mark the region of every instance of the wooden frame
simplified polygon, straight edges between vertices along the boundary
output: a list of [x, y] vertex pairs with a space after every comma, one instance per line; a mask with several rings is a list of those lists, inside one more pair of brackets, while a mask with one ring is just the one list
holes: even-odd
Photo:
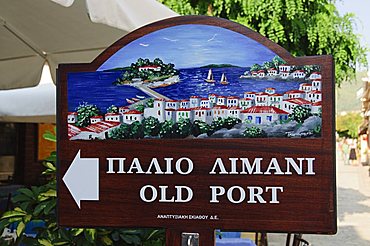
[[[336, 233], [335, 143], [334, 124], [334, 64], [331, 56], [293, 57], [283, 48], [257, 33], [239, 24], [222, 19], [202, 16], [186, 16], [172, 18], [154, 23], [141, 28], [123, 37], [102, 53], [91, 64], [60, 64], [58, 70], [58, 111], [57, 118], [58, 128], [58, 221], [61, 226], [76, 227], [160, 227], [168, 229], [166, 245], [180, 245], [181, 232], [200, 232], [200, 245], [214, 245], [214, 229], [251, 231], [311, 233], [332, 234]], [[321, 138], [269, 138], [263, 142], [260, 138], [240, 139], [149, 139], [116, 141], [112, 140], [96, 141], [71, 141], [67, 139], [68, 129], [66, 120], [68, 112], [67, 83], [69, 73], [95, 71], [108, 59], [131, 42], [150, 33], [170, 27], [189, 24], [206, 25], [221, 27], [243, 35], [256, 41], [276, 53], [289, 64], [300, 65], [320, 65], [322, 75], [322, 123]], [[261, 157], [269, 161], [261, 165], [266, 169], [271, 159], [275, 158], [280, 161], [290, 158], [315, 158], [315, 175], [208, 175], [218, 157], [227, 163], [228, 158], [256, 158]], [[81, 210], [77, 207], [62, 179], [80, 149], [82, 157], [99, 158], [100, 166], [100, 200], [83, 202]], [[189, 157], [194, 163], [194, 171], [188, 175], [175, 174], [166, 176], [141, 174], [135, 175], [107, 175], [107, 157], [124, 157], [128, 160], [139, 157], [144, 166], [148, 166], [153, 157], [162, 160], [167, 157], [178, 159], [182, 157]], [[285, 187], [278, 204], [249, 204], [245, 203], [233, 204], [222, 198], [219, 203], [210, 204], [209, 186], [218, 184], [228, 188], [237, 185], [244, 187], [249, 185], [263, 187], [275, 185]], [[136, 200], [140, 187], [148, 184], [156, 186], [163, 185], [190, 185], [194, 192], [194, 199], [188, 203], [146, 203]], [[158, 215], [199, 215], [218, 216], [218, 220], [192, 220], [158, 219]]]

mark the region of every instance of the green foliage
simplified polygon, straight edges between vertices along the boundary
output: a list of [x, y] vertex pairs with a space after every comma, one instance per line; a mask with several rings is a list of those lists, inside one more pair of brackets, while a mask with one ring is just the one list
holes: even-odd
[[90, 118], [94, 116], [96, 116], [100, 114], [100, 112], [97, 106], [95, 105], [84, 103], [77, 107], [77, 112], [78, 116], [77, 117], [77, 121], [76, 125], [80, 127], [85, 127], [89, 125], [90, 125]]
[[363, 119], [360, 114], [360, 113], [355, 112], [351, 112], [341, 115], [337, 115], [336, 120], [336, 130], [343, 135], [350, 138], [357, 138], [358, 136], [358, 129], [361, 124], [363, 120]]
[[192, 135], [194, 135], [196, 137], [200, 135], [201, 134], [207, 133], [207, 135], [209, 135], [213, 132], [211, 132], [211, 128], [206, 122], [198, 120], [195, 120], [193, 123], [191, 131]]
[[216, 118], [218, 119], [214, 119], [211, 124], [211, 127], [212, 131], [216, 131], [221, 129], [224, 128], [225, 120], [222, 118]]
[[107, 110], [108, 113], [118, 113], [119, 111], [118, 107], [114, 105], [111, 105]]
[[129, 125], [129, 130], [128, 137], [131, 139], [139, 139], [144, 138], [144, 127], [141, 122], [136, 121]]
[[189, 119], [185, 119], [181, 118], [180, 119], [176, 124], [175, 122], [174, 129], [174, 134], [179, 138], [184, 138], [190, 135], [191, 133], [192, 125]]
[[261, 65], [257, 64], [253, 64], [250, 69], [250, 71], [257, 71], [262, 69]]
[[261, 129], [255, 126], [253, 126], [249, 128], [246, 128], [243, 134], [245, 137], [250, 138], [262, 138], [267, 136], [265, 132]]
[[147, 136], [158, 136], [159, 133], [161, 128], [160, 123], [158, 119], [153, 117], [147, 117], [149, 118], [145, 118], [142, 123], [144, 128], [144, 135]]
[[237, 124], [241, 123], [241, 120], [237, 118], [232, 117], [228, 117], [224, 120], [224, 124], [223, 126], [228, 129], [231, 129], [232, 128]]
[[168, 122], [167, 120], [162, 123], [161, 122], [160, 130], [159, 134], [161, 138], [172, 138], [174, 133], [174, 128], [175, 124], [174, 122], [170, 120]]
[[139, 104], [135, 106], [135, 109], [143, 113], [145, 108], [146, 107], [142, 104]]
[[[85, 228], [61, 228], [57, 226], [56, 215], [57, 192], [56, 191], [56, 154], [54, 151], [43, 163], [45, 170], [42, 174], [49, 180], [45, 185], [37, 186], [33, 186], [30, 188], [22, 188], [17, 190], [17, 194], [12, 199], [15, 208], [4, 213], [0, 219], [0, 233], [12, 224], [16, 224], [16, 230], [17, 238], [15, 242], [5, 241], [0, 237], [0, 245], [42, 245], [49, 246], [60, 245], [91, 246], [126, 245], [131, 246], [135, 245], [152, 246], [163, 246], [165, 241], [164, 230], [146, 229], [109, 229], [97, 228], [93, 229]], [[36, 234], [35, 239], [24, 234], [26, 227], [32, 222], [41, 222], [41, 227], [35, 228]], [[52, 141], [55, 141], [55, 135], [52, 139], [48, 136]]]
[[343, 81], [354, 79], [356, 72], [356, 66], [361, 65], [367, 65], [366, 54], [366, 48], [361, 46], [359, 38], [353, 31], [354, 15], [350, 13], [343, 16], [340, 16], [334, 4], [336, 1], [326, 0], [212, 0], [158, 0], [171, 8], [178, 13], [184, 15], [195, 14], [216, 16], [232, 20], [244, 25], [256, 31], [282, 46], [295, 56], [302, 56], [332, 54], [334, 58], [336, 82], [340, 85]]
[[114, 129], [110, 132], [108, 137], [112, 139], [128, 139], [129, 137], [130, 125], [123, 123], [119, 126], [119, 127]]
[[146, 106], [149, 108], [153, 108], [154, 106], [154, 100], [155, 99], [151, 98], [147, 100], [149, 101], [146, 102]]
[[[179, 73], [174, 67], [176, 66], [171, 63], [166, 64], [159, 58], [155, 58], [152, 62], [148, 59], [139, 58], [136, 63], [132, 63], [128, 69], [122, 74], [120, 78], [115, 81], [114, 84], [124, 84], [131, 83], [133, 79], [140, 79], [144, 81], [155, 81], [164, 79], [170, 77]], [[160, 66], [160, 71], [148, 70], [140, 70], [138, 69], [143, 66]]]
[[311, 114], [311, 110], [305, 107], [298, 105], [293, 108], [293, 112], [289, 115], [289, 118], [298, 122], [299, 123], [303, 123], [305, 119], [307, 119]]

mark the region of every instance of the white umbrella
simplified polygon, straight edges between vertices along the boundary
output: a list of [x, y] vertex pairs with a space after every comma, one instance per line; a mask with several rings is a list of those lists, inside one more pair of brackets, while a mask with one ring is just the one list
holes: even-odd
[[[50, 67], [51, 74], [54, 81], [56, 68], [59, 63], [86, 63], [90, 62], [105, 49], [128, 32], [151, 22], [178, 15], [155, 0], [51, 0], [0, 0], [0, 90], [35, 86], [39, 83], [43, 66], [47, 63]], [[55, 86], [50, 84], [27, 89], [0, 91], [0, 121], [43, 122], [55, 121]], [[103, 23], [116, 27], [110, 27], [106, 25], [93, 23], [92, 21]], [[20, 103], [27, 98], [27, 103]]]

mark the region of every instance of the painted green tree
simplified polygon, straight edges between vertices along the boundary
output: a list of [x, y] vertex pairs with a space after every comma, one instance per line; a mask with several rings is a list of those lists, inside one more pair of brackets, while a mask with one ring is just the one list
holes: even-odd
[[351, 80], [355, 78], [356, 66], [367, 64], [365, 53], [366, 49], [359, 43], [359, 37], [355, 35], [353, 29], [354, 15], [350, 13], [340, 16], [334, 4], [336, 0], [158, 0], [166, 5], [181, 15], [185, 15], [194, 14], [216, 16], [232, 20], [244, 25], [256, 31], [282, 46], [294, 56], [322, 55], [329, 54], [333, 55], [335, 63], [335, 71], [336, 81], [338, 85], [347, 80]]

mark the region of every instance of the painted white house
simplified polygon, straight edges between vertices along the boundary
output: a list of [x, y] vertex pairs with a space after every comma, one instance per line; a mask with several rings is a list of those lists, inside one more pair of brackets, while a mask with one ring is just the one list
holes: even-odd
[[150, 70], [155, 71], [161, 71], [161, 67], [156, 65], [150, 65], [146, 66], [142, 66], [137, 69], [140, 71], [146, 71]]
[[244, 98], [248, 98], [254, 100], [255, 98], [255, 96], [256, 92], [244, 92]]
[[299, 98], [305, 98], [306, 96], [306, 95], [305, 91], [299, 90], [292, 90], [285, 92], [283, 97], [284, 99]]
[[165, 109], [165, 119], [166, 121], [170, 121], [170, 120], [174, 122], [176, 122], [176, 110], [174, 109]]
[[228, 107], [228, 114], [227, 112], [228, 117], [231, 117], [240, 119], [240, 115], [241, 109], [242, 108], [235, 106], [231, 107]]
[[228, 96], [227, 98], [227, 102], [226, 106], [229, 107], [234, 107], [239, 106], [239, 102], [240, 98], [236, 96]]
[[288, 78], [290, 74], [289, 72], [280, 72], [279, 74], [280, 78], [285, 80], [288, 79]]
[[312, 104], [311, 113], [314, 114], [318, 114], [322, 112], [322, 101], [317, 101], [319, 102], [316, 102]]
[[258, 72], [257, 71], [253, 71], [251, 72], [252, 76], [253, 77], [258, 77]]
[[268, 102], [269, 94], [268, 94], [264, 92], [260, 92], [255, 94], [255, 105], [258, 106], [268, 106]]
[[264, 70], [259, 70], [258, 72], [258, 76], [259, 78], [263, 78], [267, 75], [266, 74]]
[[208, 97], [209, 101], [214, 105], [218, 104], [217, 103], [218, 94], [217, 96], [217, 94], [209, 94]]
[[281, 108], [281, 104], [283, 100], [283, 95], [281, 94], [276, 93], [274, 94], [270, 94], [268, 97], [268, 106], [274, 106], [278, 108]]
[[97, 116], [92, 116], [90, 119], [90, 124], [95, 124], [99, 122], [103, 121], [103, 116], [99, 116], [101, 115]]
[[77, 112], [68, 112], [67, 119], [67, 123], [70, 124], [75, 124], [77, 121], [77, 116], [78, 116]]
[[226, 106], [224, 105], [219, 105], [212, 108], [212, 114], [214, 119], [222, 118], [226, 118], [228, 113], [228, 110]]
[[306, 73], [302, 70], [295, 70], [292, 74], [293, 78], [295, 78], [302, 79], [306, 77]]
[[306, 92], [306, 93], [312, 90], [312, 84], [310, 83], [302, 83], [301, 85], [300, 83], [299, 90]]
[[288, 117], [289, 113], [276, 107], [272, 106], [254, 106], [245, 110], [241, 111], [241, 117], [243, 121], [247, 121], [254, 124], [270, 124], [276, 121], [281, 120], [286, 120]]
[[131, 124], [136, 121], [137, 121], [141, 122], [143, 119], [143, 113], [137, 110], [131, 110], [129, 111], [124, 113], [123, 118], [123, 122], [127, 124]]
[[165, 100], [160, 98], [156, 98], [153, 103], [153, 108], [145, 108], [144, 111], [144, 116], [145, 118], [152, 117], [156, 118], [160, 121], [158, 122], [164, 122], [165, 120], [165, 113], [164, 115], [165, 107]]
[[175, 110], [179, 109], [180, 105], [179, 101], [177, 100], [166, 100], [165, 110], [166, 109], [175, 109]]
[[200, 105], [200, 107], [209, 108], [211, 108], [213, 105], [214, 104], [210, 102], [209, 98], [201, 98]]
[[194, 121], [197, 120], [199, 120], [205, 122], [210, 125], [212, 122], [213, 121], [212, 112], [211, 108], [199, 107], [193, 109], [194, 113]]
[[265, 93], [270, 94], [275, 94], [276, 93], [276, 89], [272, 87], [269, 87], [265, 89]]
[[121, 123], [122, 121], [122, 115], [118, 113], [106, 113], [105, 116], [105, 121], [110, 122], [117, 122]]
[[217, 105], [220, 106], [226, 106], [227, 104], [227, 97], [223, 96], [218, 96], [217, 101]]
[[114, 129], [120, 126], [121, 123], [117, 122], [111, 122], [104, 121], [93, 124], [92, 124], [84, 128], [80, 128], [80, 132], [76, 135], [70, 138], [70, 140], [83, 140], [102, 139], [106, 139], [109, 137], [109, 133]]
[[321, 91], [322, 89], [322, 83], [321, 79], [315, 79], [317, 80], [313, 80], [312, 83], [312, 90], [317, 90]]
[[321, 101], [322, 101], [322, 95], [321, 91], [315, 90], [313, 91], [308, 92], [306, 96], [306, 100], [310, 101], [311, 103], [315, 103]]
[[190, 108], [190, 101], [185, 99], [183, 100], [181, 100], [180, 103], [180, 108]]
[[201, 98], [198, 96], [191, 96], [189, 102], [190, 100], [190, 108], [195, 108], [200, 106], [200, 102]]
[[311, 80], [317, 80], [317, 79], [321, 80], [322, 78], [322, 76], [320, 72], [315, 72], [311, 73], [311, 74], [309, 78]]
[[119, 113], [121, 114], [125, 114], [124, 113], [129, 111], [131, 109], [127, 106], [123, 106], [118, 108], [119, 109]]
[[293, 98], [289, 99], [283, 100], [282, 106], [282, 110], [287, 111], [285, 112], [292, 113], [294, 108], [294, 107], [299, 106], [305, 107], [310, 109], [311, 107], [311, 102], [308, 101], [302, 98]]
[[176, 120], [177, 122], [182, 119], [189, 119], [192, 123], [194, 119], [194, 111], [190, 109], [178, 109], [176, 112]]
[[279, 73], [281, 74], [283, 72], [287, 72], [289, 75], [290, 69], [291, 71], [291, 66], [287, 65], [279, 65]]
[[242, 110], [246, 109], [250, 107], [254, 106], [254, 100], [249, 98], [241, 98], [239, 101], [239, 107], [243, 109]]
[[268, 69], [268, 75], [271, 76], [277, 76], [278, 74], [278, 73], [277, 69], [273, 68], [269, 68], [271, 69]]

